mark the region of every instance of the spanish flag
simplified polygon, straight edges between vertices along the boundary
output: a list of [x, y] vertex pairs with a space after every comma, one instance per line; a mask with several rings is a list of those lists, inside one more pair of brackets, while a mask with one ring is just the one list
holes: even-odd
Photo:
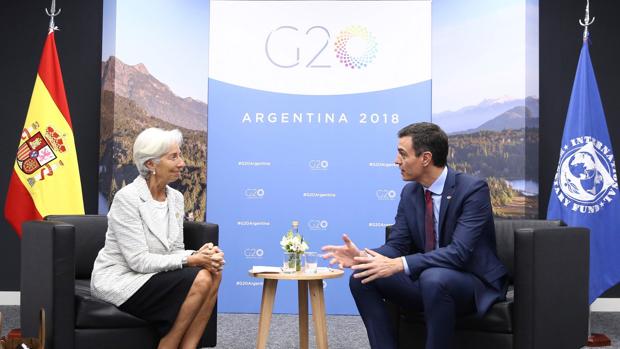
[[24, 221], [42, 218], [51, 214], [84, 214], [83, 202], [80, 178], [71, 120], [55, 43], [54, 29], [50, 29], [46, 39], [24, 126], [20, 136], [19, 144], [5, 204], [5, 217], [21, 238], [22, 230], [21, 226]]

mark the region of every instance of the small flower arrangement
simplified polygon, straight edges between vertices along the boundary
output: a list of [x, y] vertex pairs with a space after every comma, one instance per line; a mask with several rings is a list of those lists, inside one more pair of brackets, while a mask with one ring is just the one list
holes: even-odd
[[289, 230], [282, 238], [280, 242], [281, 247], [285, 252], [289, 252], [293, 253], [302, 254], [309, 248], [308, 244], [304, 240], [300, 233], [294, 234], [292, 230]]
[[301, 255], [309, 248], [308, 244], [304, 241], [303, 236], [297, 232], [298, 221], [293, 221], [293, 228], [286, 233], [281, 239], [280, 244], [285, 253], [285, 257], [283, 271], [287, 273], [301, 270]]

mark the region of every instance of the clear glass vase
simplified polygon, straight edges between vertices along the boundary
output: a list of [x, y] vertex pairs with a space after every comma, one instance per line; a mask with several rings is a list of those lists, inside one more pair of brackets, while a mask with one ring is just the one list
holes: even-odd
[[304, 253], [289, 252], [285, 252], [284, 254], [283, 267], [282, 269], [284, 273], [292, 273], [296, 272], [301, 271], [302, 262], [301, 261], [301, 255]]

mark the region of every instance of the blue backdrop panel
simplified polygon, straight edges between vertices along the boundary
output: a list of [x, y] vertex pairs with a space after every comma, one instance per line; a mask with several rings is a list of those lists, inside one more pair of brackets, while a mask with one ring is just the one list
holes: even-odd
[[[267, 3], [266, 8], [240, 9], [244, 2], [214, 1], [212, 5], [210, 61], [207, 220], [220, 224], [220, 243], [226, 253], [227, 264], [219, 298], [219, 310], [225, 312], [259, 312], [263, 280], [250, 277], [247, 272], [254, 265], [281, 265], [283, 252], [279, 245], [280, 238], [289, 228], [292, 220], [300, 220], [300, 231], [314, 252], [326, 244], [341, 243], [340, 234], [347, 232], [360, 247], [376, 247], [384, 241], [384, 226], [392, 223], [403, 184], [398, 169], [393, 163], [396, 153], [397, 131], [408, 123], [431, 120], [431, 97], [430, 64], [420, 66], [427, 71], [416, 75], [408, 64], [414, 59], [430, 62], [430, 23], [390, 30], [380, 30], [366, 24], [380, 46], [376, 58], [369, 61], [368, 66], [352, 69], [342, 65], [331, 52], [333, 37], [343, 37], [338, 28], [351, 28], [336, 15], [332, 21], [321, 18], [321, 6], [326, 6], [325, 2], [284, 2], [287, 17], [299, 11], [328, 22], [321, 27], [330, 32], [330, 54], [321, 58], [325, 68], [312, 70], [302, 65], [291, 68], [274, 67], [265, 56], [265, 46], [253, 43], [269, 36], [270, 31], [288, 23], [278, 13], [277, 2]], [[357, 311], [348, 289], [348, 271], [342, 279], [326, 280], [325, 287], [327, 311], [333, 314], [351, 314]], [[410, 2], [411, 9], [402, 7], [409, 2], [334, 2], [330, 9], [350, 10], [359, 5], [368, 17], [380, 6], [388, 13], [397, 12], [403, 23], [412, 21], [421, 2]], [[282, 281], [278, 284], [275, 312], [297, 313], [297, 283]], [[257, 11], [268, 13], [256, 27], [247, 23], [251, 18], [231, 19], [233, 14], [249, 11], [257, 17]], [[241, 50], [256, 63], [252, 66], [242, 65], [240, 55], [227, 50]], [[419, 28], [424, 39], [422, 43], [410, 39]], [[311, 28], [313, 21], [306, 23], [295, 21], [297, 27]], [[430, 17], [430, 3], [419, 16]], [[353, 23], [371, 23], [365, 18], [354, 18]], [[244, 28], [233, 25], [230, 21], [245, 22]], [[402, 13], [405, 8], [413, 12], [406, 17]], [[269, 79], [265, 82], [264, 71], [269, 71]], [[349, 30], [354, 36], [361, 31]], [[417, 49], [401, 49], [418, 45]]]

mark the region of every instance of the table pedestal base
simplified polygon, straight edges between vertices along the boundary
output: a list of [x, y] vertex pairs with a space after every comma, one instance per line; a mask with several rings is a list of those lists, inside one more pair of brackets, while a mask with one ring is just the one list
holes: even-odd
[[[308, 292], [310, 297], [313, 315], [312, 315], [316, 337], [317, 349], [328, 349], [327, 334], [327, 328], [323, 287], [323, 280], [298, 280], [298, 292], [300, 349], [308, 349], [309, 336], [308, 325]], [[265, 279], [264, 281], [261, 306], [259, 322], [258, 335], [256, 349], [265, 349], [268, 337], [278, 279]]]

